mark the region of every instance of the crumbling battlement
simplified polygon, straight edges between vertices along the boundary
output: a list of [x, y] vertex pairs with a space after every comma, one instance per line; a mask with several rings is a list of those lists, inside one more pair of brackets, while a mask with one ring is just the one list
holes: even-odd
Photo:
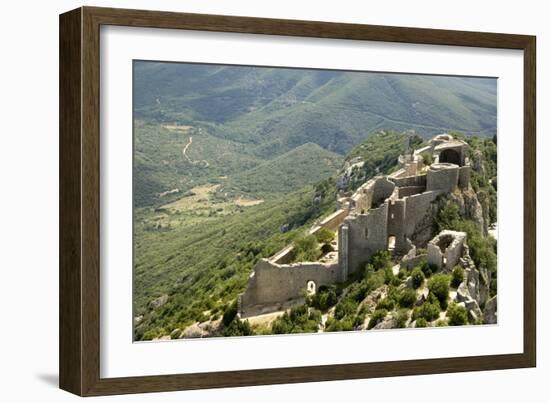
[[[289, 246], [268, 259], [261, 259], [257, 264], [249, 280], [245, 293], [239, 299], [239, 313], [243, 317], [278, 309], [293, 301], [301, 300], [305, 292], [314, 292], [318, 287], [346, 281], [349, 275], [361, 269], [374, 253], [391, 248], [392, 254], [406, 257], [410, 262], [414, 262], [414, 248], [428, 246], [428, 256], [429, 262], [451, 270], [461, 257], [466, 234], [444, 231], [431, 241], [433, 235], [433, 201], [440, 195], [469, 187], [470, 169], [465, 142], [455, 140], [447, 133], [433, 138], [427, 146], [400, 157], [398, 170], [389, 176], [378, 176], [364, 183], [352, 194], [340, 194], [337, 199], [338, 210], [309, 231], [311, 235], [323, 227], [337, 231], [337, 247], [330, 257], [317, 262], [290, 263], [293, 259], [293, 247]], [[345, 172], [362, 167], [362, 161], [354, 161]], [[431, 155], [433, 163], [429, 165], [423, 164], [425, 152]]]
[[261, 259], [257, 264], [249, 280], [246, 291], [240, 296], [240, 317], [247, 317], [262, 313], [267, 307], [271, 310], [277, 310], [283, 305], [294, 300], [301, 299], [304, 295], [304, 291], [312, 286], [314, 291], [320, 287], [340, 282], [344, 280], [339, 276], [340, 272], [337, 262], [326, 264], [315, 262], [304, 262], [292, 264], [278, 264], [271, 262], [267, 259]]

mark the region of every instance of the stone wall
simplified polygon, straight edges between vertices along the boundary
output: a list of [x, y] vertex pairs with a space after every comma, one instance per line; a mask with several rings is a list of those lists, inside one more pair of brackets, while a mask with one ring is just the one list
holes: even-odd
[[288, 301], [303, 297], [303, 293], [309, 281], [314, 281], [317, 290], [320, 286], [333, 284], [338, 281], [339, 268], [337, 263], [331, 264], [323, 264], [315, 262], [307, 262], [285, 265], [273, 263], [266, 259], [261, 259], [256, 265], [253, 273], [249, 279], [246, 291], [240, 298], [240, 313], [241, 317], [245, 317], [255, 315], [259, 313], [259, 306], [264, 306], [283, 304]]
[[428, 262], [447, 272], [451, 272], [453, 269], [459, 262], [463, 252], [463, 248], [466, 238], [466, 234], [467, 233], [447, 230], [442, 231], [428, 243], [427, 249], [428, 257]]
[[[319, 228], [324, 228], [328, 229], [332, 231], [336, 231], [345, 218], [349, 213], [349, 211], [345, 209], [340, 209], [335, 212], [323, 220], [319, 224]], [[312, 231], [313, 233], [317, 231]]]
[[401, 177], [395, 177], [391, 176], [387, 178], [392, 181], [395, 185], [399, 187], [420, 186], [426, 187], [427, 182], [427, 178], [425, 174], [420, 175]]
[[404, 236], [412, 240], [414, 239], [416, 244], [420, 246], [423, 245], [431, 239], [432, 235], [433, 218], [431, 214], [431, 204], [441, 192], [439, 191], [428, 191], [420, 194], [407, 197], [404, 199], [405, 203], [405, 218], [403, 226], [404, 230]]
[[370, 180], [357, 189], [357, 191], [353, 194], [351, 198], [353, 205], [353, 210], [360, 213], [364, 213], [371, 207], [374, 189], [375, 180]]
[[398, 199], [396, 200], [391, 200], [389, 205], [388, 216], [388, 223], [387, 228], [388, 236], [395, 236], [395, 251], [398, 253], [402, 253], [406, 252], [407, 248], [407, 244], [406, 239], [404, 228], [405, 216], [405, 200]]
[[[330, 230], [336, 232], [341, 224], [345, 218], [349, 213], [349, 211], [345, 209], [340, 209], [335, 212], [320, 222], [318, 226], [314, 227], [309, 233], [314, 234], [322, 228], [325, 228]], [[285, 264], [289, 263], [293, 260], [294, 256], [293, 246], [289, 245], [272, 256], [270, 260], [275, 263], [280, 264]]]
[[402, 198], [416, 194], [422, 193], [426, 190], [426, 186], [408, 186], [406, 187], [402, 187], [398, 188], [398, 198]]
[[[362, 267], [362, 265], [368, 261], [371, 255], [378, 251], [387, 249], [388, 237], [387, 227], [388, 207], [388, 203], [384, 203], [379, 207], [375, 209], [370, 209], [367, 214], [362, 214], [349, 216], [343, 221], [346, 227], [347, 245], [347, 268], [344, 270], [349, 274], [353, 273]], [[341, 254], [344, 246], [338, 248]], [[339, 240], [345, 235], [341, 234]]]
[[428, 168], [426, 189], [429, 191], [434, 190], [440, 190], [446, 193], [450, 193], [458, 187], [459, 168], [456, 164], [442, 163], [436, 163], [438, 164], [433, 164]]
[[387, 179], [386, 177], [383, 177], [375, 179], [371, 207], [376, 207], [382, 203], [391, 196], [395, 188], [395, 184]]
[[468, 165], [459, 168], [459, 173], [458, 186], [462, 189], [466, 189], [469, 187], [471, 172], [471, 167]]

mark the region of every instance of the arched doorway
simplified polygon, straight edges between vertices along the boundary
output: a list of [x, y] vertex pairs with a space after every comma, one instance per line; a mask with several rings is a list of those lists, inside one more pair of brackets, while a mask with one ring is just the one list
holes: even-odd
[[439, 156], [439, 162], [442, 163], [450, 163], [455, 164], [461, 166], [461, 158], [459, 152], [453, 149], [446, 149], [442, 151], [441, 152]]
[[314, 281], [311, 280], [307, 282], [306, 289], [307, 295], [314, 295], [316, 292], [316, 285]]

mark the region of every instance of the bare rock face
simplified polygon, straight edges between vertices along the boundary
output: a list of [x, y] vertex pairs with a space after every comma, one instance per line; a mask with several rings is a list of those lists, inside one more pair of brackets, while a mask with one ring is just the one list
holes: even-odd
[[416, 306], [420, 306], [421, 305], [427, 300], [429, 293], [429, 289], [426, 287], [422, 289], [417, 290], [417, 299], [415, 303]]
[[391, 315], [387, 315], [384, 319], [373, 328], [374, 330], [385, 329], [390, 329], [395, 328], [395, 321]]
[[482, 312], [476, 300], [471, 299], [464, 302], [466, 310], [467, 308], [469, 318], [471, 322], [476, 323], [481, 320], [482, 316]]
[[462, 191], [453, 193], [449, 195], [448, 200], [457, 204], [459, 208], [459, 213], [461, 217], [474, 221], [483, 234], [487, 235], [488, 226], [489, 222], [488, 217], [489, 203], [488, 196], [483, 192], [478, 192], [483, 194], [481, 197], [486, 206], [485, 210], [477, 195], [471, 188]]
[[483, 322], [486, 324], [496, 324], [497, 322], [497, 297], [495, 294], [495, 296], [489, 299], [485, 305], [484, 311], [483, 314]]
[[489, 298], [489, 291], [490, 287], [491, 277], [486, 268], [482, 267], [479, 270], [479, 297], [478, 302], [482, 307], [486, 303]]
[[174, 329], [170, 334], [170, 338], [172, 339], [176, 339], [180, 338], [182, 332], [181, 329], [177, 328], [178, 329]]
[[388, 286], [384, 285], [370, 293], [369, 294], [362, 303], [366, 308], [366, 312], [371, 315], [375, 310], [378, 301], [382, 299], [386, 296], [387, 292]]
[[457, 290], [457, 294], [456, 297], [458, 302], [463, 302], [471, 298], [468, 287], [466, 281], [463, 281], [459, 286]]
[[200, 338], [205, 337], [208, 333], [199, 326], [200, 325], [196, 323], [194, 324], [189, 326], [185, 329], [181, 335], [181, 337], [186, 338]]
[[488, 236], [488, 227], [490, 223], [489, 211], [490, 207], [490, 199], [489, 194], [485, 191], [478, 191], [476, 194], [479, 203], [482, 209], [483, 223], [484, 221], [483, 232], [484, 236]]
[[472, 160], [472, 168], [477, 172], [484, 174], [483, 155], [481, 151], [477, 149], [473, 151]]
[[157, 309], [165, 304], [168, 300], [168, 295], [165, 294], [151, 301], [148, 306], [151, 310]]
[[488, 223], [485, 222], [483, 208], [476, 195], [472, 190], [467, 190], [463, 192], [464, 207], [465, 211], [464, 217], [470, 219], [476, 223], [479, 229], [483, 234], [487, 234], [487, 227]]

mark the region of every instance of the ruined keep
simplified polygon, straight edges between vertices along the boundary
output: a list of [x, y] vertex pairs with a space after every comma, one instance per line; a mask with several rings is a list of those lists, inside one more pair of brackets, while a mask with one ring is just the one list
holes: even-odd
[[[442, 248], [443, 239], [448, 239], [444, 233], [429, 243], [433, 236], [433, 201], [440, 195], [469, 187], [470, 173], [470, 163], [467, 157], [467, 143], [455, 139], [446, 133], [433, 138], [428, 145], [398, 158], [399, 169], [390, 175], [371, 178], [350, 195], [338, 195], [336, 211], [310, 230], [311, 235], [323, 227], [337, 232], [336, 239], [331, 243], [332, 250], [315, 262], [293, 262], [293, 247], [289, 246], [268, 259], [260, 259], [250, 277], [245, 291], [239, 298], [239, 314], [243, 318], [286, 308], [302, 299], [305, 291], [314, 292], [318, 287], [346, 281], [350, 275], [361, 269], [373, 254], [381, 250], [390, 250], [394, 256], [403, 257], [402, 264], [407, 265], [407, 261], [414, 260], [416, 247], [428, 247], [428, 259], [432, 259], [434, 264], [449, 266], [454, 265], [460, 256], [465, 239], [459, 234], [451, 234], [451, 242]], [[424, 161], [425, 154], [431, 156], [432, 163], [428, 165]]]
[[444, 272], [451, 272], [458, 263], [463, 254], [463, 250], [466, 238], [466, 233], [448, 230], [444, 230], [429, 242], [427, 248], [427, 259], [428, 263], [435, 266], [439, 269], [443, 269]]

